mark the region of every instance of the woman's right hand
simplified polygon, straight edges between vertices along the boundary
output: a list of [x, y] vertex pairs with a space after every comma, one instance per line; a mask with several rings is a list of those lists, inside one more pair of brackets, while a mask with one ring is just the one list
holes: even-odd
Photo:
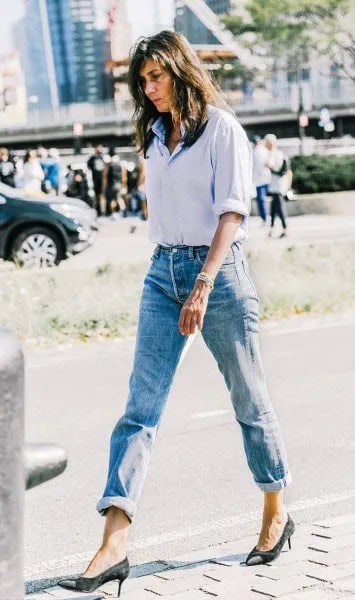
[[196, 333], [196, 326], [200, 331], [203, 326], [203, 322], [207, 307], [209, 295], [211, 291], [211, 287], [206, 283], [200, 280], [197, 280], [192, 291], [182, 307], [179, 320], [179, 330], [182, 335], [190, 335]]

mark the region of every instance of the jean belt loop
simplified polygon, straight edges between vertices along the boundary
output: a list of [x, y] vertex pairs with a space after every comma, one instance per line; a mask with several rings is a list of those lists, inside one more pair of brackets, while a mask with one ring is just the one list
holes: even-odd
[[155, 248], [154, 251], [154, 255], [158, 258], [159, 258], [161, 250], [159, 243]]
[[189, 258], [190, 260], [194, 258], [194, 248], [193, 246], [189, 246]]

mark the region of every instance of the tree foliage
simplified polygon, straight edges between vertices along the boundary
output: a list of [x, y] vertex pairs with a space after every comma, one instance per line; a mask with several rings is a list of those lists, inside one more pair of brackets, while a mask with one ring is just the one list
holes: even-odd
[[233, 33], [240, 43], [249, 48], [253, 54], [269, 62], [283, 62], [290, 70], [298, 71], [307, 60], [309, 52], [328, 53], [333, 62], [355, 79], [355, 72], [351, 73], [351, 66], [355, 59], [354, 36], [351, 29], [351, 25], [347, 26], [346, 16], [354, 5], [354, 0], [249, 0], [242, 12], [236, 12], [223, 18], [224, 25]]

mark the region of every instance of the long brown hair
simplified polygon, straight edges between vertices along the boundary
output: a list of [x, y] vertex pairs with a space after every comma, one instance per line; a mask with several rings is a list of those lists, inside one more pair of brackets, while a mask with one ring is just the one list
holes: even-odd
[[152, 59], [169, 72], [173, 79], [173, 104], [172, 109], [186, 129], [183, 141], [184, 145], [188, 146], [193, 144], [202, 132], [207, 121], [207, 104], [225, 104], [218, 88], [212, 81], [184, 36], [173, 31], [165, 30], [153, 36], [140, 38], [131, 50], [128, 77], [129, 89], [134, 101], [134, 109], [133, 120], [136, 136], [136, 143], [145, 153], [153, 136], [151, 126], [160, 115], [163, 119], [168, 137], [173, 125], [170, 113], [159, 113], [153, 102], [146, 96], [140, 80], [140, 72], [147, 59]]

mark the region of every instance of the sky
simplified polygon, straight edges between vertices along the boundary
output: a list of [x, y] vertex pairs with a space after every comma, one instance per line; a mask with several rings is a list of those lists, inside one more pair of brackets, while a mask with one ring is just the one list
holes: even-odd
[[155, 32], [155, 27], [159, 22], [160, 28], [163, 26], [168, 26], [172, 27], [173, 21], [173, 0], [128, 0], [127, 3], [129, 18], [132, 24], [132, 33], [134, 39], [141, 35], [148, 35]]
[[[161, 29], [162, 26], [172, 26], [173, 16], [173, 0], [126, 0], [128, 11], [128, 15], [131, 22], [133, 39], [135, 39], [141, 35], [148, 35], [155, 32], [158, 20]], [[13, 49], [11, 32], [12, 24], [22, 16], [24, 3], [27, 0], [0, 0], [0, 6], [11, 2], [11, 11], [4, 11], [0, 22], [0, 54], [5, 54]], [[105, 5], [105, 0], [95, 0], [100, 7]]]

